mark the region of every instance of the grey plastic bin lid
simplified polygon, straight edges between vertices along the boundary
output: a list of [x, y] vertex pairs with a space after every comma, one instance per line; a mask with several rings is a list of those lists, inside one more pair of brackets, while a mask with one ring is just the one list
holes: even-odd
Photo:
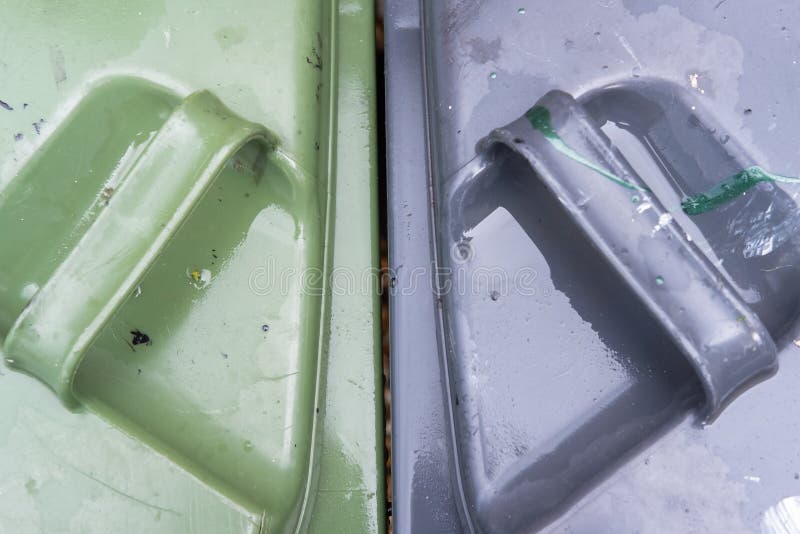
[[394, 519], [396, 532], [526, 532], [540, 529], [559, 532], [774, 531], [800, 524], [800, 466], [795, 408], [800, 367], [796, 319], [800, 311], [799, 156], [794, 126], [800, 118], [797, 24], [800, 10], [790, 2], [661, 2], [639, 1], [488, 2], [445, 0], [421, 3], [387, 2], [387, 51], [390, 265], [398, 279], [391, 299]]

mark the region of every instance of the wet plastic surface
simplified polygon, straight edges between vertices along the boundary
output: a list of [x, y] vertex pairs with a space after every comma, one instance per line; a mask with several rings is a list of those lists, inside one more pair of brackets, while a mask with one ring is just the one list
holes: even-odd
[[194, 532], [383, 531], [384, 523], [382, 401], [376, 290], [333, 295], [323, 274], [337, 268], [360, 272], [377, 264], [373, 20], [370, 3], [240, 2], [216, 8], [178, 3], [147, 2], [114, 10], [91, 4], [70, 8], [42, 3], [0, 6], [11, 21], [0, 47], [7, 52], [0, 66], [0, 240], [9, 259], [0, 266], [0, 330], [6, 362], [42, 379], [75, 411], [67, 411], [49, 389], [23, 373], [0, 371], [0, 532]]
[[[394, 407], [415, 396], [414, 381], [430, 384], [421, 403], [444, 399], [442, 412], [407, 407], [406, 416], [395, 420], [394, 436], [408, 436], [394, 446], [395, 526], [400, 533], [421, 530], [503, 532], [543, 529], [572, 532], [674, 530], [721, 531], [772, 531], [793, 520], [792, 496], [800, 493], [796, 464], [797, 424], [792, 418], [798, 307], [796, 243], [798, 168], [790, 125], [800, 114], [792, 89], [798, 78], [792, 22], [800, 13], [787, 2], [769, 2], [756, 14], [728, 2], [568, 2], [518, 5], [455, 1], [422, 2], [421, 13], [395, 2], [387, 11], [388, 78], [416, 70], [425, 76], [421, 89], [410, 83], [388, 95], [389, 132], [390, 204], [404, 203], [390, 219], [391, 266], [406, 274], [433, 262], [438, 266], [438, 295], [412, 297], [401, 273], [393, 300], [393, 339], [412, 336], [421, 341], [394, 347]], [[419, 143], [430, 157], [408, 162], [399, 156]], [[417, 51], [390, 47], [414, 34], [422, 43]], [[428, 309], [441, 319], [423, 326], [413, 318]], [[425, 340], [434, 340], [423, 357], [410, 355]], [[752, 385], [774, 371], [778, 350], [781, 370], [765, 381]], [[419, 105], [417, 118], [400, 117], [400, 108], [408, 114]], [[776, 29], [757, 38], [753, 27]], [[709, 426], [701, 425], [705, 413], [717, 416]], [[448, 484], [439, 478], [447, 466]]]
[[[7, 363], [44, 381], [70, 406], [82, 401], [128, 432], [167, 454], [236, 500], [277, 516], [280, 509], [296, 515], [303, 494], [310, 452], [321, 301], [319, 288], [288, 287], [285, 295], [267, 298], [253, 287], [252, 270], [267, 249], [278, 270], [321, 268], [320, 212], [312, 180], [275, 147], [276, 139], [264, 129], [235, 117], [210, 93], [194, 93], [165, 115], [164, 109], [131, 105], [131, 101], [170, 101], [167, 90], [129, 79], [111, 81], [89, 92], [78, 111], [67, 119], [5, 192], [6, 220], [3, 247], [13, 256], [25, 257], [2, 277], [9, 294], [23, 295], [26, 287], [39, 286], [8, 333], [2, 350]], [[124, 151], [110, 149], [101, 131], [99, 147], [84, 140], [85, 157], [72, 182], [59, 179], [64, 163], [52, 160], [70, 152], [71, 140], [82, 139], [87, 115], [98, 116], [97, 109], [110, 110], [107, 120], [132, 126], [126, 114], [165, 116], [166, 121], [145, 134], [117, 127], [117, 137], [134, 139]], [[268, 415], [252, 408], [263, 403], [280, 406], [282, 401], [292, 408]], [[28, 232], [49, 229], [50, 246]], [[26, 250], [33, 243], [47, 255], [44, 261]], [[65, 190], [75, 197], [69, 205], [60, 204]], [[35, 215], [40, 209], [54, 220], [43, 223]], [[85, 211], [71, 210], [74, 205], [89, 206]], [[284, 327], [280, 318], [294, 316]], [[61, 262], [53, 271], [47, 262]]]

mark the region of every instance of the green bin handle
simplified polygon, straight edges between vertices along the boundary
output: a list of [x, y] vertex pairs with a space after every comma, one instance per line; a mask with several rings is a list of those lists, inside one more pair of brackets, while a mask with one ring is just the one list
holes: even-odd
[[52, 389], [69, 408], [79, 405], [72, 391], [73, 378], [87, 349], [118, 308], [132, 292], [140, 280], [201, 199], [227, 161], [245, 145], [253, 141], [260, 143], [265, 155], [276, 147], [276, 138], [262, 126], [244, 120], [235, 115], [207, 90], [190, 95], [177, 107], [121, 182], [110, 201], [67, 257], [17, 319], [6, 339], [3, 348], [7, 364], [36, 377]]

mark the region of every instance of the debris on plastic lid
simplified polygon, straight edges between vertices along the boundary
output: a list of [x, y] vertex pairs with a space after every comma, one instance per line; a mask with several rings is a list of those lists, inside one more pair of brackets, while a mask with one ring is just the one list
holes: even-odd
[[190, 279], [190, 283], [197, 289], [202, 289], [206, 287], [210, 282], [212, 277], [211, 271], [207, 269], [203, 268], [192, 268], [187, 271], [187, 275]]

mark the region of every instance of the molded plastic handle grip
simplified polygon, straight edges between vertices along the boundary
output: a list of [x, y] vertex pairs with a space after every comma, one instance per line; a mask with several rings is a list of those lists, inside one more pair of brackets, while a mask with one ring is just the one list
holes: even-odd
[[715, 417], [728, 401], [753, 382], [775, 371], [777, 364], [777, 349], [766, 328], [733, 287], [686, 234], [586, 112], [569, 94], [553, 91], [544, 96], [526, 115], [483, 140], [479, 149], [490, 153], [499, 144], [507, 146], [527, 159], [545, 184], [555, 195], [605, 258], [643, 301], [693, 365], [705, 390], [707, 419]]
[[4, 349], [7, 363], [38, 378], [55, 391], [66, 405], [76, 405], [72, 390], [73, 377], [87, 349], [115, 311], [131, 293], [140, 279], [191, 212], [227, 161], [246, 144], [252, 141], [259, 142], [265, 152], [275, 147], [275, 139], [265, 128], [237, 117], [208, 91], [191, 94], [177, 107], [121, 182], [110, 201], [65, 260], [20, 315], [6, 338]]

